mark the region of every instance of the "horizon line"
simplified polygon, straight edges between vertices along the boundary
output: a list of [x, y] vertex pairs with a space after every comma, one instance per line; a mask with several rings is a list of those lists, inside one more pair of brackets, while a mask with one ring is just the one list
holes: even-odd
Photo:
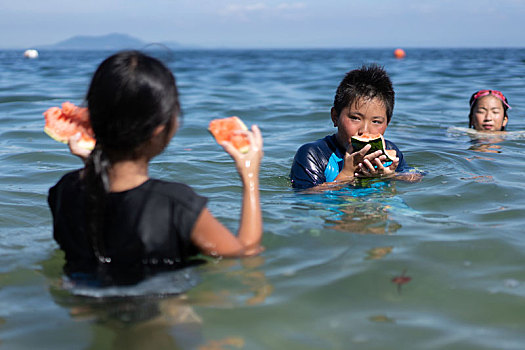
[[[222, 47], [190, 45], [180, 44], [180, 47], [171, 47], [167, 46], [170, 50], [179, 51], [208, 50], [350, 50], [354, 49], [369, 50], [387, 50], [399, 48], [404, 50], [433, 49], [485, 49], [489, 50], [498, 49], [525, 49], [525, 46], [462, 46], [458, 45], [444, 46], [368, 46], [341, 46], [337, 47], [329, 46], [275, 46], [261, 47], [239, 46], [226, 46]], [[81, 48], [53, 47], [55, 44], [38, 45], [19, 47], [0, 47], [0, 50], [9, 51], [35, 49], [45, 51], [104, 51], [134, 49], [139, 50], [143, 49], [135, 47], [123, 48]], [[143, 48], [148, 46], [154, 44], [163, 44], [153, 42], [151, 43], [146, 43]]]

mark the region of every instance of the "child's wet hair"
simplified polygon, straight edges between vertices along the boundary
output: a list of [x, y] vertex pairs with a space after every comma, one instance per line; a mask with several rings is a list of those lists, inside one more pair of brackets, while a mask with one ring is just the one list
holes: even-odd
[[337, 88], [334, 100], [334, 108], [339, 116], [343, 109], [361, 98], [370, 99], [377, 98], [382, 102], [386, 110], [387, 122], [390, 122], [393, 113], [395, 97], [395, 94], [391, 80], [385, 70], [376, 64], [372, 64], [368, 66], [364, 65], [360, 68], [348, 72]]
[[180, 108], [174, 76], [166, 66], [156, 59], [137, 51], [124, 51], [111, 56], [101, 63], [94, 75], [87, 94], [87, 102], [92, 126], [96, 136], [97, 145], [106, 150], [132, 150], [150, 138], [154, 129], [160, 125], [170, 126], [172, 119], [180, 113]]
[[124, 159], [134, 159], [140, 147], [150, 140], [155, 129], [159, 126], [165, 125], [166, 146], [169, 140], [168, 136], [175, 124], [174, 120], [180, 113], [180, 107], [175, 79], [170, 70], [158, 60], [137, 51], [124, 51], [109, 57], [100, 64], [93, 77], [86, 97], [92, 126], [96, 137], [96, 145], [86, 162], [83, 174], [86, 196], [87, 233], [95, 256], [99, 262], [98, 267], [98, 279], [103, 282], [113, 283], [115, 279], [113, 272], [119, 269], [118, 263], [106, 254], [104, 220], [110, 186], [108, 172], [112, 162]]

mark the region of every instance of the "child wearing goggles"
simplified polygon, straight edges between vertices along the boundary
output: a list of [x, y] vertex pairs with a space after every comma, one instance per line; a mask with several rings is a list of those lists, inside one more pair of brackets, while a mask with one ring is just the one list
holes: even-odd
[[500, 131], [505, 131], [508, 120], [507, 110], [511, 108], [506, 97], [499, 90], [481, 90], [476, 92], [471, 96], [470, 101], [469, 127], [479, 131], [491, 132]]

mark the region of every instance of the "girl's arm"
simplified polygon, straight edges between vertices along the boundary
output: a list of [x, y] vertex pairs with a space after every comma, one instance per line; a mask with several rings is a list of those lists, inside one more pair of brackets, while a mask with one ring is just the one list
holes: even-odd
[[250, 138], [250, 150], [246, 153], [241, 153], [230, 144], [226, 142], [221, 145], [234, 160], [243, 185], [243, 196], [240, 223], [237, 236], [234, 235], [225, 227], [206, 209], [202, 211], [193, 229], [191, 237], [193, 242], [205, 254], [215, 256], [247, 256], [256, 254], [263, 250], [260, 244], [263, 232], [262, 217], [259, 194], [259, 168], [263, 153], [263, 140], [258, 126], [252, 126], [252, 132], [243, 132]]

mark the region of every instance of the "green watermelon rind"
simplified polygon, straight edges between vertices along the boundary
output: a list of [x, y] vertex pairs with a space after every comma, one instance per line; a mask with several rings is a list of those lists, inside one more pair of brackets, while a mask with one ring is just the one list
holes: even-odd
[[[69, 140], [56, 135], [53, 131], [48, 128], [44, 128], [44, 132], [51, 138], [56, 141], [66, 144], [68, 144]], [[86, 141], [82, 139], [81, 138], [78, 142], [78, 146], [82, 148], [90, 151], [94, 149], [95, 145], [95, 141]]]
[[389, 160], [393, 161], [394, 159], [387, 154], [386, 151], [384, 139], [382, 135], [381, 135], [373, 139], [364, 140], [357, 136], [351, 136], [351, 142], [353, 150], [352, 152], [356, 152], [362, 149], [368, 144], [372, 145], [371, 146], [370, 150], [366, 153], [369, 154], [380, 150]]
[[[78, 142], [78, 146], [85, 149], [90, 150], [94, 148], [96, 141], [86, 130], [85, 121], [72, 119], [70, 115], [65, 115], [59, 107], [51, 107], [43, 113], [45, 120], [44, 132], [54, 140], [66, 144], [68, 144], [69, 137], [74, 133], [70, 130], [64, 133], [64, 124], [78, 130], [73, 130], [81, 133], [82, 135]], [[61, 117], [54, 117], [51, 111], [53, 111], [61, 113]], [[89, 123], [87, 123], [87, 127], [89, 127]]]

